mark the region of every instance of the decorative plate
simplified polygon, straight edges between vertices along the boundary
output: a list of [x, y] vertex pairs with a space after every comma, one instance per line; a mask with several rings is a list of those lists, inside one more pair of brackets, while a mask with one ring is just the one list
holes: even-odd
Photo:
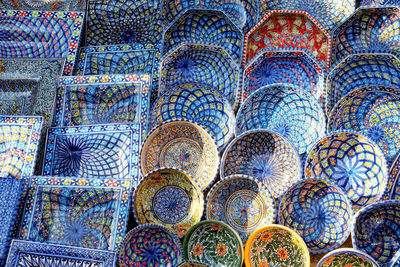
[[345, 192], [333, 183], [319, 178], [309, 178], [311, 179], [302, 180], [291, 186], [280, 199], [278, 215], [278, 219], [279, 223], [296, 231], [302, 237], [311, 253], [325, 253], [341, 245], [347, 238], [350, 234], [353, 212], [351, 204]]
[[399, 50], [398, 34], [400, 27], [399, 23], [400, 19], [400, 9], [393, 7], [381, 7], [379, 8], [359, 8], [332, 32], [332, 63], [338, 62], [347, 56], [355, 52], [371, 51], [372, 52], [386, 51], [393, 54], [397, 55]]
[[239, 174], [247, 175], [261, 181], [270, 191], [271, 195], [275, 198], [280, 197], [285, 191], [289, 187], [294, 183], [301, 178], [301, 169], [299, 156], [294, 148], [288, 141], [278, 134], [267, 130], [253, 130], [244, 133], [234, 139], [226, 149], [222, 157], [220, 171], [221, 178], [224, 179], [230, 175]]
[[296, 86], [311, 94], [317, 99], [321, 98], [323, 87], [324, 71], [315, 60], [304, 51], [277, 50], [277, 51], [262, 51], [247, 64], [244, 71], [243, 92], [242, 101], [244, 101], [251, 93], [264, 86], [279, 83], [283, 83]]
[[354, 223], [352, 231], [352, 239], [353, 247], [366, 253], [367, 254], [372, 256], [380, 266], [386, 266], [391, 260], [400, 247], [400, 230], [399, 226], [400, 208], [400, 201], [392, 200], [373, 204], [362, 209], [355, 214]]
[[220, 181], [212, 187], [207, 196], [206, 217], [209, 220], [223, 221], [233, 228], [240, 236], [244, 245], [252, 232], [261, 226], [274, 223], [275, 219], [275, 204], [273, 199], [267, 189], [258, 181], [242, 175], [234, 175]]
[[240, 62], [242, 51], [243, 33], [223, 12], [215, 10], [190, 9], [177, 18], [164, 30], [163, 43], [163, 56], [174, 50], [179, 46], [186, 43], [201, 44], [217, 46], [224, 48], [238, 64]]
[[69, 266], [73, 267], [76, 266], [99, 267], [114, 267], [116, 260], [116, 252], [110, 251], [67, 246], [20, 240], [16, 240], [14, 239], [11, 244], [10, 251], [8, 255], [6, 266], [10, 267], [25, 266]]
[[115, 179], [110, 174], [109, 178], [98, 179], [86, 178], [33, 176], [29, 182], [29, 186], [20, 236], [21, 238], [34, 241], [97, 249], [118, 251], [125, 234], [130, 196], [132, 185], [129, 179]]
[[196, 124], [186, 121], [171, 121], [154, 128], [149, 134], [142, 146], [140, 158], [142, 174], [146, 175], [158, 168], [167, 167], [171, 167], [183, 170], [191, 176], [203, 191], [214, 179], [218, 171], [219, 156], [217, 146], [211, 136], [202, 128]]
[[261, 88], [251, 94], [242, 105], [237, 113], [236, 126], [236, 133], [240, 134], [252, 129], [266, 129], [274, 131], [280, 134], [293, 144], [301, 155], [309, 151], [314, 143], [325, 135], [325, 119], [324, 112], [315, 98], [310, 94], [296, 87], [285, 84], [273, 84]]
[[270, 1], [260, 1], [261, 7], [260, 14], [267, 14], [271, 10], [286, 10], [303, 11], [309, 13], [311, 17], [315, 19], [322, 25], [324, 29], [330, 32], [339, 24], [352, 14], [355, 9], [356, 4], [356, 0], [282, 0], [274, 0]]
[[0, 225], [0, 264], [4, 266], [8, 248], [12, 237], [13, 237], [13, 229], [19, 222], [19, 216], [23, 212], [17, 210], [21, 207], [20, 202], [20, 198], [24, 187], [25, 181], [21, 179], [16, 179], [13, 177], [5, 178], [1, 177], [0, 180], [0, 212], [1, 216]]
[[104, 125], [94, 125], [71, 127], [49, 128], [46, 142], [45, 159], [43, 165], [43, 175], [54, 176], [88, 177], [101, 179], [111, 177], [116, 180], [125, 179], [131, 179], [135, 188], [139, 181], [139, 156], [140, 134], [140, 126], [137, 124], [108, 124]]
[[182, 246], [178, 238], [166, 228], [160, 225], [146, 224], [137, 227], [128, 232], [124, 240], [119, 257], [119, 263], [121, 267], [136, 266], [166, 266], [171, 267], [176, 266], [181, 262], [183, 257]]
[[389, 178], [387, 188], [383, 198], [384, 200], [391, 199], [400, 200], [400, 151], [399, 151], [393, 161], [393, 162], [390, 167], [389, 174]]
[[360, 6], [370, 7], [373, 6], [393, 6], [400, 7], [400, 2], [399, 4], [398, 0], [360, 0]]
[[392, 87], [382, 86], [370, 86], [362, 88], [355, 89], [340, 100], [333, 109], [329, 118], [329, 127], [331, 130], [346, 129], [353, 130], [366, 136], [377, 144], [381, 149], [389, 162], [393, 160], [400, 148], [400, 90]]
[[235, 107], [240, 91], [239, 79], [241, 71], [239, 66], [223, 48], [215, 46], [198, 44], [184, 44], [179, 47], [164, 57], [161, 64], [160, 69], [161, 70], [159, 87], [158, 91], [160, 95], [169, 89], [184, 83], [202, 83], [210, 86], [217, 90], [223, 96]]
[[163, 30], [161, 19], [161, 1], [134, 1], [116, 0], [112, 1], [104, 0], [89, 0], [88, 5], [86, 27], [86, 46], [109, 45], [139, 43], [150, 43], [156, 45], [161, 41]]
[[243, 262], [243, 248], [241, 240], [237, 233], [229, 226], [223, 222], [207, 220], [208, 221], [202, 221], [191, 227], [185, 236], [183, 243], [184, 256], [186, 260], [194, 261], [211, 266], [232, 267], [241, 267]]
[[350, 55], [344, 59], [333, 68], [332, 69], [327, 77], [326, 83], [326, 87], [323, 98], [325, 102], [324, 106], [325, 112], [329, 115], [334, 106], [344, 97], [353, 90], [363, 87], [374, 85], [389, 86], [397, 88], [400, 87], [400, 60], [396, 57], [392, 55], [384, 53], [376, 53], [372, 54], [358, 54]]
[[154, 223], [163, 225], [179, 237], [183, 236], [188, 230], [192, 226], [199, 222], [203, 214], [203, 209], [204, 201], [202, 191], [190, 176], [180, 170], [171, 168], [162, 168], [154, 171], [148, 174], [142, 179], [135, 192], [134, 197], [134, 214], [138, 224]]
[[329, 267], [348, 266], [348, 267], [352, 266], [357, 267], [355, 266], [362, 267], [379, 267], [379, 266], [372, 257], [358, 250], [349, 248], [342, 249], [338, 249], [331, 252], [327, 254], [318, 262], [317, 267]]
[[153, 128], [169, 120], [177, 119], [178, 120], [186, 119], [197, 123], [210, 133], [215, 138], [217, 146], [220, 150], [231, 140], [234, 135], [234, 127], [235, 119], [234, 112], [228, 101], [223, 98], [215, 89], [206, 85], [198, 83], [186, 83], [178, 86], [169, 90], [159, 97], [153, 106], [151, 114], [151, 127]]
[[53, 121], [53, 126], [73, 126], [93, 124], [118, 123], [132, 122], [141, 124], [143, 138], [147, 133], [147, 126], [150, 103], [150, 78], [148, 74], [129, 74], [127, 75], [82, 76], [70, 77], [64, 77], [59, 79], [59, 87], [57, 93], [57, 98], [55, 115]]
[[43, 117], [35, 116], [31, 116], [27, 117], [23, 116], [16, 116], [0, 115], [0, 178], [6, 178], [27, 179], [33, 174], [36, 156], [38, 148], [39, 140], [43, 122]]
[[27, 10], [60, 11], [64, 10], [68, 11], [85, 11], [86, 5], [86, 0], [16, 0], [18, 1], [10, 0], [0, 0], [0, 9], [10, 9], [23, 10]]
[[279, 225], [270, 225], [259, 228], [249, 238], [246, 244], [245, 251], [245, 263], [246, 267], [285, 266], [308, 267], [310, 266], [310, 256], [306, 245], [300, 236], [292, 230], [286, 227]]
[[388, 178], [387, 168], [384, 155], [378, 146], [370, 140], [362, 135], [355, 133], [342, 131], [330, 134], [316, 143], [308, 155], [304, 166], [305, 177], [322, 177], [334, 182], [342, 188], [352, 202], [353, 209], [358, 210], [363, 207], [373, 203], [379, 201], [385, 190]]
[[2, 45], [0, 49], [0, 57], [5, 58], [66, 58], [63, 75], [71, 75], [73, 70], [81, 32], [83, 23], [84, 13], [78, 12], [62, 12], [38, 11], [0, 10], [0, 24], [2, 28], [2, 33], [4, 33], [0, 39]]
[[209, 266], [205, 265], [199, 263], [187, 261], [182, 262], [179, 266], [178, 264], [178, 267], [207, 267]]
[[306, 12], [298, 11], [271, 11], [252, 29], [245, 36], [242, 64], [243, 67], [261, 52], [268, 50], [283, 49], [307, 51], [323, 68], [329, 69], [331, 36]]

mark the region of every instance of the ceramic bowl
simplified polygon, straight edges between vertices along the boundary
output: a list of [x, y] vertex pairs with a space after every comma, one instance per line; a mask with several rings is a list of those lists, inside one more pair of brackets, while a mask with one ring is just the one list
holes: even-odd
[[344, 249], [339, 249], [332, 251], [324, 256], [318, 263], [316, 267], [327, 267], [348, 266], [352, 266], [375, 267], [379, 267], [379, 266], [372, 257], [367, 254], [355, 249], [347, 248], [342, 248]]

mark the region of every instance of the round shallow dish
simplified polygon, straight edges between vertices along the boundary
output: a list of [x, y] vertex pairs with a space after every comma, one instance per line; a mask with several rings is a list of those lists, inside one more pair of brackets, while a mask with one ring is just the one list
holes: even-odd
[[356, 211], [363, 207], [373, 203], [379, 201], [385, 190], [388, 179], [387, 167], [384, 155], [378, 146], [373, 142], [360, 134], [344, 131], [329, 134], [314, 145], [307, 157], [304, 169], [305, 177], [319, 177], [327, 179], [334, 182], [342, 188], [352, 202], [353, 208]]
[[301, 175], [300, 159], [294, 147], [284, 138], [278, 134], [267, 130], [253, 130], [244, 133], [232, 141], [226, 149], [222, 157], [220, 173], [222, 179], [235, 174], [247, 175], [256, 179], [263, 183], [268, 189], [274, 198], [278, 198], [284, 193], [287, 188], [300, 179]]
[[253, 233], [249, 238], [246, 244], [245, 251], [245, 263], [246, 267], [281, 266], [310, 267], [310, 256], [306, 245], [300, 236], [292, 230], [284, 226], [278, 225], [269, 225], [260, 228]]
[[234, 175], [220, 181], [212, 187], [207, 197], [206, 216], [208, 220], [213, 220], [222, 221], [226, 223], [234, 229], [238, 233], [242, 240], [243, 244], [245, 244], [249, 235], [258, 228], [264, 225], [274, 223], [275, 219], [275, 203], [267, 189], [258, 181], [249, 177], [241, 175]]
[[213, 139], [203, 128], [196, 124], [188, 121], [174, 121], [167, 122], [153, 129], [148, 135], [143, 143], [140, 156], [141, 164], [141, 172], [145, 175], [158, 168], [169, 167], [180, 169], [188, 173], [203, 190], [213, 181], [218, 171], [219, 156], [217, 147]]
[[331, 252], [327, 254], [318, 262], [317, 267], [339, 267], [346, 266], [351, 267], [349, 266], [358, 267], [379, 267], [379, 266], [372, 257], [358, 250], [349, 248], [342, 249], [338, 249]]
[[241, 267], [243, 262], [243, 246], [240, 238], [236, 232], [231, 227], [224, 223], [216, 221], [206, 220], [208, 221], [201, 221], [190, 229], [185, 236], [183, 243], [184, 256], [186, 260], [198, 262], [211, 266], [230, 267]]
[[234, 127], [235, 119], [234, 112], [229, 102], [222, 97], [220, 93], [209, 86], [197, 83], [186, 83], [170, 89], [159, 97], [154, 104], [151, 114], [151, 127], [153, 128], [167, 121], [175, 119], [180, 120], [189, 120], [198, 124], [208, 131], [215, 138], [218, 148], [221, 149], [229, 142], [234, 135]]
[[134, 214], [138, 224], [154, 223], [163, 225], [179, 237], [183, 236], [190, 227], [200, 221], [203, 211], [204, 200], [202, 192], [195, 182], [185, 173], [179, 170], [170, 168], [162, 168], [154, 171], [145, 176], [136, 189], [134, 196]]
[[119, 256], [119, 263], [121, 267], [136, 266], [171, 266], [169, 267], [177, 266], [182, 261], [183, 257], [182, 246], [179, 239], [176, 236], [163, 226], [151, 224], [146, 224], [137, 227], [128, 232], [122, 244]]
[[386, 266], [391, 260], [400, 247], [400, 229], [399, 225], [400, 217], [400, 201], [396, 200], [391, 200], [374, 204], [364, 208], [355, 214], [352, 232], [352, 239], [353, 247], [366, 253], [371, 255], [380, 266]]
[[301, 180], [289, 188], [282, 197], [279, 204], [278, 215], [278, 219], [279, 223], [296, 231], [302, 237], [311, 253], [325, 253], [339, 246], [346, 240], [350, 233], [353, 214], [352, 206], [346, 194], [337, 186], [333, 183], [319, 178], [309, 178], [311, 179]]
[[256, 129], [266, 129], [274, 131], [280, 134], [289, 141], [297, 148], [300, 155], [304, 154], [308, 151], [316, 141], [325, 136], [325, 116], [321, 107], [315, 98], [310, 94], [296, 87], [285, 84], [275, 84], [263, 87], [252, 93], [245, 101], [239, 109], [236, 120], [236, 133], [240, 134], [246, 131]]

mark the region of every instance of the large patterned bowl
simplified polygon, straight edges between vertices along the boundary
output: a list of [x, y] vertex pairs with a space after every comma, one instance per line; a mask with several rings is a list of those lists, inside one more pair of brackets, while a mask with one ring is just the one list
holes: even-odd
[[190, 227], [199, 222], [203, 213], [203, 208], [204, 202], [202, 192], [195, 182], [185, 173], [179, 170], [170, 168], [162, 168], [154, 171], [145, 176], [136, 189], [134, 196], [134, 202], [133, 207], [136, 220], [139, 224], [154, 223], [163, 225], [175, 234], [180, 237], [184, 235]]
[[353, 214], [352, 206], [346, 194], [337, 186], [333, 183], [319, 178], [309, 178], [311, 179], [301, 180], [289, 188], [282, 197], [279, 204], [278, 219], [279, 223], [288, 227], [294, 230], [302, 237], [311, 253], [325, 253], [339, 246], [346, 240], [350, 233]]
[[241, 237], [243, 244], [245, 244], [250, 234], [255, 230], [261, 226], [274, 223], [275, 219], [275, 203], [267, 189], [258, 181], [249, 177], [241, 175], [233, 175], [219, 182], [213, 186], [207, 196], [206, 217], [209, 220], [216, 220], [225, 222], [235, 230]]
[[169, 167], [180, 169], [186, 172], [192, 177], [203, 191], [214, 179], [218, 171], [219, 156], [215, 142], [209, 134], [202, 128], [196, 124], [188, 121], [171, 121], [161, 125], [148, 134], [142, 146], [140, 156], [141, 168], [142, 174], [146, 175], [158, 168]]
[[240, 134], [246, 131], [256, 129], [266, 129], [274, 131], [280, 134], [293, 144], [297, 149], [300, 155], [304, 154], [309, 151], [314, 143], [325, 135], [325, 116], [323, 111], [316, 99], [310, 94], [296, 87], [285, 84], [276, 84], [265, 86], [252, 93], [241, 106], [238, 112], [236, 122], [236, 133]]
[[198, 124], [208, 131], [216, 140], [218, 148], [221, 149], [229, 142], [234, 135], [234, 125], [235, 119], [234, 112], [228, 101], [223, 98], [216, 90], [206, 85], [198, 83], [186, 83], [170, 89], [159, 97], [154, 104], [151, 114], [151, 127], [153, 128], [169, 120], [176, 119], [180, 120], [185, 119], [192, 121]]
[[306, 245], [300, 236], [292, 230], [286, 227], [279, 225], [270, 225], [259, 228], [249, 238], [246, 244], [245, 251], [245, 263], [246, 267], [284, 266], [309, 267], [310, 265], [310, 256]]
[[177, 266], [182, 261], [183, 257], [182, 246], [179, 239], [167, 229], [159, 225], [150, 224], [147, 224], [136, 227], [127, 234], [122, 245], [119, 257], [119, 263], [121, 267], [136, 266]]
[[348, 266], [348, 267], [352, 266], [357, 267], [355, 266], [364, 267], [380, 267], [371, 256], [358, 250], [347, 248], [342, 249], [338, 249], [331, 252], [327, 254], [318, 262], [317, 267], [329, 267]]
[[377, 203], [364, 208], [355, 215], [352, 233], [352, 239], [353, 247], [370, 255], [377, 261], [380, 266], [386, 266], [391, 260], [400, 247], [400, 201], [396, 200], [391, 200]]
[[304, 169], [305, 177], [318, 177], [325, 178], [336, 183], [344, 190], [352, 203], [354, 210], [358, 210], [363, 207], [373, 203], [379, 201], [386, 188], [388, 177], [386, 162], [384, 155], [378, 146], [372, 141], [360, 134], [344, 131], [332, 133], [317, 142], [311, 150], [307, 157]]
[[229, 226], [222, 222], [207, 220], [198, 223], [191, 228], [190, 229], [185, 236], [183, 243], [184, 256], [186, 260], [194, 261], [211, 266], [228, 267], [241, 267], [243, 262], [243, 246], [240, 238], [236, 232]]
[[253, 130], [244, 133], [232, 141], [226, 149], [222, 157], [220, 171], [221, 178], [224, 179], [230, 175], [239, 174], [247, 175], [256, 179], [263, 183], [269, 189], [272, 196], [277, 199], [287, 188], [300, 179], [301, 175], [300, 159], [294, 147], [285, 139], [277, 133], [265, 130]]

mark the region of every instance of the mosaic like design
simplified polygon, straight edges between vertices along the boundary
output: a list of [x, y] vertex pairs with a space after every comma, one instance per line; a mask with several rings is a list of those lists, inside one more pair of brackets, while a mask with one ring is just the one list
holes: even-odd
[[400, 201], [392, 200], [377, 203], [364, 208], [355, 215], [355, 221], [352, 232], [352, 241], [353, 247], [364, 252], [369, 255], [371, 255], [380, 266], [387, 266], [387, 265], [398, 250], [400, 246], [400, 230], [398, 226], [398, 223], [400, 215]]
[[183, 257], [182, 246], [178, 238], [167, 229], [159, 225], [146, 224], [135, 228], [126, 235], [121, 251], [119, 261], [121, 267], [136, 266], [176, 266], [181, 262]]
[[384, 195], [381, 199], [387, 200], [389, 199], [400, 200], [400, 171], [400, 151], [399, 151], [393, 161], [393, 162], [390, 167], [389, 174], [389, 178], [387, 188]]
[[208, 45], [219, 46], [225, 49], [238, 64], [241, 58], [242, 50], [243, 35], [240, 29], [236, 27], [224, 13], [216, 10], [210, 10], [192, 9], [185, 13], [174, 21], [169, 27], [165, 29], [163, 44], [163, 55], [165, 55], [184, 43], [203, 44]]
[[53, 126], [74, 126], [92, 124], [114, 123], [129, 122], [140, 123], [142, 127], [142, 136], [145, 136], [147, 132], [147, 124], [150, 101], [150, 76], [145, 74], [139, 75], [133, 73], [128, 75], [83, 76], [71, 77], [64, 77], [59, 79], [59, 88], [57, 94], [56, 108]]
[[40, 134], [43, 122], [43, 117], [4, 116], [0, 115], [0, 178], [7, 178], [26, 179], [32, 175], [33, 173], [36, 156], [38, 148]]
[[216, 144], [212, 137], [202, 128], [194, 123], [182, 121], [176, 121], [163, 124], [153, 130], [146, 139], [143, 144], [140, 157], [142, 174], [146, 175], [158, 168], [165, 167], [172, 167], [180, 169], [184, 171], [190, 175], [202, 190], [206, 189], [209, 184], [213, 181], [218, 171], [219, 156]]
[[309, 13], [311, 17], [318, 21], [318, 23], [322, 25], [324, 29], [330, 32], [339, 24], [352, 14], [355, 8], [356, 0], [287, 0], [283, 1], [279, 0], [273, 0], [271, 1], [260, 1], [261, 7], [260, 13], [267, 13], [271, 10], [288, 10], [303, 11]]
[[400, 7], [399, 5], [400, 3], [396, 0], [361, 0], [360, 6], [366, 6], [364, 7], [371, 6], [395, 6]]
[[5, 58], [66, 58], [63, 75], [71, 75], [73, 70], [81, 32], [82, 28], [84, 13], [78, 12], [61, 12], [39, 11], [0, 10], [0, 19], [2, 27], [1, 32], [4, 39], [0, 48], [0, 57]]
[[284, 84], [276, 84], [263, 87], [259, 89], [247, 98], [238, 111], [236, 123], [236, 133], [238, 134], [255, 129], [266, 129], [277, 132], [293, 144], [301, 155], [309, 151], [314, 143], [325, 135], [325, 118], [324, 113], [318, 102], [312, 95], [305, 92], [299, 88]]
[[347, 129], [356, 131], [374, 141], [381, 149], [390, 163], [393, 160], [398, 150], [400, 150], [400, 90], [389, 87], [370, 86], [354, 90], [343, 98], [334, 108], [329, 119], [329, 126], [330, 130]]
[[136, 189], [134, 197], [134, 209], [136, 221], [140, 224], [153, 223], [158, 224], [162, 224], [178, 236], [181, 237], [189, 230], [189, 228], [199, 222], [203, 213], [203, 208], [204, 202], [202, 192], [195, 182], [186, 174], [181, 171], [174, 169], [159, 169], [145, 176]]
[[102, 178], [112, 177], [117, 180], [124, 179], [131, 179], [135, 186], [139, 181], [139, 160], [140, 126], [137, 124], [109, 124], [105, 125], [96, 125], [73, 127], [50, 128], [48, 132], [46, 150], [43, 171], [43, 175], [54, 176], [63, 176]]
[[255, 57], [261, 52], [266, 50], [285, 49], [293, 49], [305, 51], [315, 58], [323, 68], [329, 68], [330, 60], [330, 47], [331, 43], [329, 34], [306, 12], [296, 11], [271, 11], [249, 32], [246, 35], [244, 43], [244, 50], [242, 66], [245, 66], [251, 59]]
[[163, 29], [161, 21], [161, 13], [159, 1], [136, 1], [114, 0], [115, 1], [102, 0], [98, 1], [90, 0], [88, 2], [86, 40], [86, 46], [109, 45], [139, 43], [149, 43], [157, 45], [161, 40]]
[[385, 51], [397, 55], [400, 48], [398, 38], [400, 27], [399, 23], [400, 19], [400, 12], [398, 8], [390, 7], [383, 7], [381, 8], [359, 8], [352, 16], [348, 18], [332, 32], [332, 63], [338, 62], [352, 53], [366, 51]]
[[247, 33], [259, 20], [260, 2], [256, 0], [241, 0], [242, 4], [246, 11], [246, 23], [243, 29], [243, 33]]
[[377, 53], [373, 54], [357, 54], [351, 55], [344, 59], [332, 69], [327, 77], [326, 86], [326, 90], [324, 93], [324, 98], [325, 102], [324, 107], [327, 115], [329, 115], [334, 106], [344, 97], [353, 90], [363, 87], [374, 85], [390, 86], [397, 88], [400, 86], [400, 60], [396, 57], [392, 55], [383, 53]]
[[125, 235], [126, 221], [128, 216], [129, 196], [131, 188], [131, 182], [126, 179], [117, 180], [113, 178], [99, 179], [63, 177], [49, 177], [37, 176], [31, 178], [25, 209], [24, 219], [22, 225], [20, 237], [28, 240], [97, 249], [118, 251]]
[[60, 11], [64, 10], [68, 11], [85, 11], [86, 1], [84, 0], [0, 0], [0, 9], [10, 9], [23, 10], [27, 10]]
[[237, 234], [233, 229], [224, 223], [216, 221], [202, 221], [191, 228], [185, 236], [183, 243], [183, 247], [185, 259], [188, 260], [198, 262], [210, 266], [233, 267], [241, 267], [243, 262], [243, 249], [240, 237]]
[[335, 250], [331, 252], [326, 255], [318, 262], [317, 267], [327, 267], [348, 266], [371, 267], [379, 267], [372, 257], [360, 251], [353, 249], [345, 248], [347, 249], [341, 249]]
[[116, 260], [116, 252], [109, 251], [67, 246], [20, 240], [13, 240], [11, 246], [6, 265], [10, 267], [25, 266], [60, 266], [77, 267], [81, 266], [94, 267], [114, 267]]
[[279, 205], [278, 219], [279, 223], [296, 231], [302, 237], [311, 253], [324, 253], [333, 249], [341, 245], [347, 238], [350, 234], [353, 212], [351, 204], [347, 196], [341, 189], [331, 182], [316, 178], [303, 180], [290, 187], [281, 198]]
[[323, 70], [315, 60], [303, 51], [276, 51], [268, 51], [262, 52], [247, 64], [244, 70], [242, 100], [243, 102], [251, 93], [264, 86], [279, 83], [284, 83], [298, 87], [311, 94], [317, 99], [321, 97], [323, 88], [324, 72]]
[[221, 95], [228, 99], [232, 106], [235, 106], [240, 91], [239, 86], [239, 78], [241, 71], [238, 65], [224, 49], [216, 46], [196, 44], [186, 44], [179, 47], [163, 58], [161, 65], [160, 83], [158, 91], [160, 95], [171, 88], [186, 83], [202, 83], [210, 86], [219, 91]]
[[246, 244], [245, 251], [245, 264], [250, 267], [273, 266], [287, 266], [306, 267], [310, 266], [310, 256], [306, 245], [299, 235], [288, 228], [278, 225], [271, 225], [260, 228], [252, 234]]
[[201, 126], [210, 133], [215, 138], [218, 148], [221, 149], [230, 141], [234, 134], [234, 120], [235, 122], [234, 112], [228, 101], [223, 98], [217, 91], [207, 85], [196, 83], [187, 83], [171, 89], [160, 96], [154, 104], [151, 114], [151, 129], [169, 120], [176, 119], [180, 120], [185, 119], [195, 122]]
[[336, 132], [328, 135], [316, 143], [308, 155], [305, 163], [304, 172], [305, 177], [320, 177], [325, 178], [334, 182], [342, 188], [352, 202], [353, 209], [358, 210], [363, 207], [373, 203], [379, 201], [385, 190], [388, 178], [387, 173], [387, 168], [384, 155], [377, 145], [362, 135], [350, 132]]
[[240, 236], [244, 245], [250, 234], [259, 227], [268, 224], [272, 224], [275, 220], [275, 204], [267, 189], [259, 182], [248, 177], [238, 175], [234, 175], [227, 178], [214, 185], [208, 194], [207, 201], [206, 216], [208, 220], [212, 220], [223, 221], [233, 228]]
[[300, 160], [296, 151], [292, 145], [281, 136], [273, 132], [262, 130], [253, 130], [245, 133], [239, 136], [230, 143], [223, 154], [221, 162], [220, 175], [222, 179], [231, 175], [238, 174], [247, 175], [256, 179], [263, 183], [270, 191], [271, 195], [275, 198], [280, 197], [285, 191], [289, 187], [295, 182], [300, 179], [301, 173]]

